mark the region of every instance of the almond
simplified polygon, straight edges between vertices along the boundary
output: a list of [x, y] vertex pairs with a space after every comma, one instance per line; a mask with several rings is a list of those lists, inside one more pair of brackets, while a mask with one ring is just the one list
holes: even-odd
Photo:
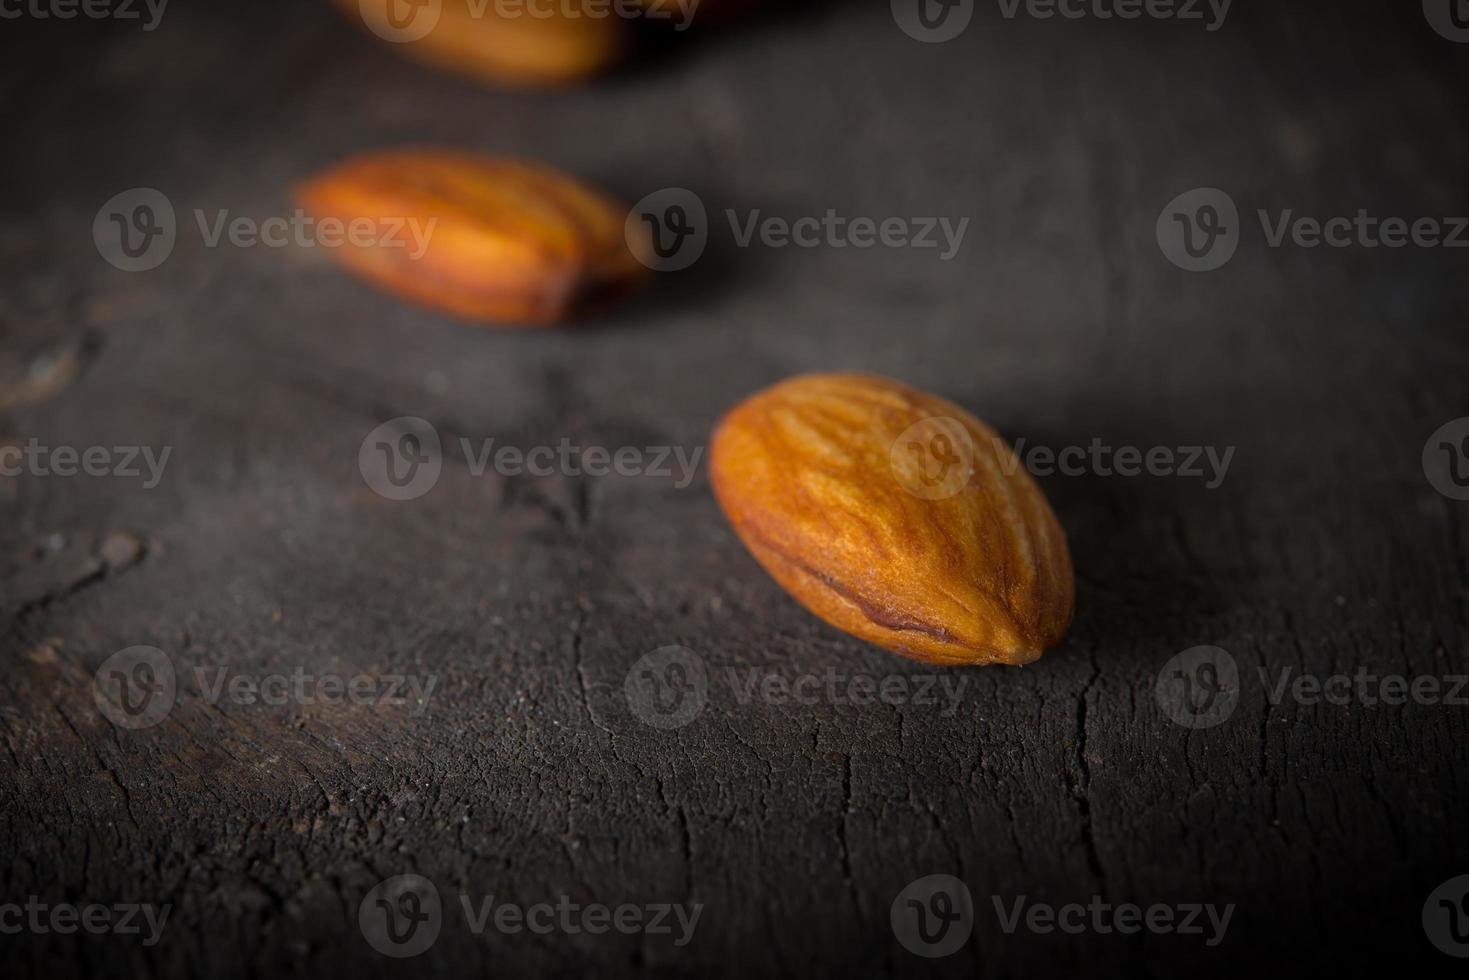
[[337, 5], [399, 51], [425, 63], [498, 83], [525, 84], [555, 84], [577, 80], [606, 69], [621, 58], [628, 44], [627, 24], [616, 16], [593, 16], [582, 10], [573, 15], [560, 3], [519, 3], [500, 4], [497, 0], [336, 0]]
[[1064, 534], [1039, 488], [1007, 445], [991, 429], [957, 405], [882, 377], [847, 374], [797, 376], [756, 394], [732, 409], [716, 427], [709, 456], [714, 493], [739, 537], [764, 568], [809, 611], [838, 628], [913, 659], [944, 664], [1030, 663], [1063, 638], [1073, 610], [1073, 572]]
[[[423, 150], [373, 153], [343, 163], [298, 188], [300, 206], [319, 220], [334, 218], [346, 224], [370, 222], [376, 233], [352, 237], [331, 253], [347, 267], [382, 288], [423, 305], [478, 320], [546, 325], [634, 290], [647, 271], [629, 247], [625, 232], [626, 209], [565, 175], [545, 167], [451, 151]], [[417, 232], [425, 243], [416, 251], [408, 231]]]

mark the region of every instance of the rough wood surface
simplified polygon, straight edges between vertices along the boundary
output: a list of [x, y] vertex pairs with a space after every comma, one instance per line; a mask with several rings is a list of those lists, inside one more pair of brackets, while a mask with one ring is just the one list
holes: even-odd
[[[1431, 890], [1469, 867], [1466, 707], [1270, 704], [1257, 672], [1466, 674], [1468, 511], [1430, 486], [1419, 460], [1429, 433], [1469, 411], [1463, 250], [1267, 247], [1255, 224], [1228, 266], [1203, 275], [1174, 268], [1153, 239], [1163, 204], [1194, 186], [1227, 189], [1242, 213], [1466, 215], [1469, 50], [1428, 30], [1416, 3], [1301, 6], [1238, 1], [1221, 31], [1173, 22], [1007, 20], [990, 4], [958, 41], [921, 45], [897, 30], [885, 3], [831, 4], [699, 36], [599, 85], [549, 92], [491, 92], [400, 59], [322, 3], [176, 3], [153, 32], [117, 22], [0, 22], [4, 177], [0, 184], [0, 438], [19, 444], [173, 447], [162, 480], [26, 474], [1, 479], [0, 901], [171, 904], [163, 940], [43, 933], [0, 936], [10, 976], [1059, 976], [1237, 976], [1299, 964], [1347, 976], [1411, 957], [1425, 974], [1461, 968], [1429, 945], [1419, 916]], [[814, 622], [763, 574], [722, 520], [705, 479], [476, 476], [456, 457], [421, 499], [391, 502], [368, 489], [356, 462], [366, 433], [398, 415], [428, 418], [442, 437], [516, 445], [703, 446], [717, 414], [752, 390], [802, 370], [875, 370], [950, 398], [1030, 445], [1236, 446], [1226, 480], [1090, 475], [1041, 479], [1070, 538], [1078, 576], [1077, 619], [1065, 644], [1029, 668], [943, 671], [901, 661]], [[289, 215], [291, 184], [355, 150], [408, 143], [441, 144], [545, 160], [631, 201], [667, 185], [694, 189], [715, 216], [715, 243], [694, 267], [598, 322], [546, 333], [484, 331], [403, 306], [350, 279], [316, 249], [205, 248], [191, 214]], [[953, 262], [920, 249], [737, 249], [723, 209], [776, 215], [969, 216], [967, 237]], [[458, 912], [458, 895], [515, 902], [703, 903], [691, 943], [657, 935], [471, 934]], [[1024, 895], [1038, 902], [1237, 903], [1224, 942], [1207, 949], [1198, 936], [1004, 933], [991, 903]], [[212, 704], [195, 689], [193, 669], [221, 665], [250, 675], [304, 671], [435, 678], [427, 704], [404, 707]], [[964, 679], [957, 705], [742, 702], [727, 678], [748, 671]], [[178, 247], [159, 269], [127, 274], [101, 260], [89, 233], [101, 202], [137, 185], [163, 190], [180, 214]], [[381, 957], [358, 931], [358, 905], [379, 880], [411, 872], [434, 881], [448, 911], [438, 942], [414, 960]], [[114, 652], [142, 643], [164, 649], [184, 679], [169, 717], [147, 730], [116, 728], [95, 707], [92, 674]], [[1240, 705], [1223, 725], [1192, 731], [1170, 721], [1153, 700], [1158, 671], [1178, 652], [1204, 643], [1227, 649], [1242, 669]], [[917, 958], [894, 937], [888, 910], [908, 882], [938, 872], [962, 878], [975, 898], [973, 936], [951, 957]], [[673, 643], [698, 653], [710, 672], [707, 707], [683, 728], [652, 728], [630, 711], [623, 682], [641, 656]]]

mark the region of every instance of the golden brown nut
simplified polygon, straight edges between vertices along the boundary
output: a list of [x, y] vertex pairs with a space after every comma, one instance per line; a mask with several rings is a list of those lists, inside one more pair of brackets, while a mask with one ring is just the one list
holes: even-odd
[[620, 59], [628, 45], [628, 23], [620, 17], [568, 16], [562, 3], [499, 2], [495, 0], [334, 0], [340, 8], [404, 54], [433, 65], [501, 83], [550, 84], [567, 82], [600, 72]]
[[947, 664], [1030, 663], [1063, 638], [1073, 609], [1073, 572], [1064, 534], [1038, 487], [1007, 445], [983, 423], [952, 403], [881, 377], [843, 374], [798, 375], [756, 394], [729, 411], [716, 428], [709, 456], [714, 493], [740, 538], [766, 570], [807, 609], [836, 627], [913, 659]]
[[629, 247], [625, 233], [626, 209], [555, 170], [506, 160], [443, 150], [403, 150], [364, 155], [339, 165], [301, 186], [296, 194], [302, 207], [319, 221], [370, 222], [375, 231], [332, 249], [333, 255], [353, 271], [386, 290], [427, 306], [478, 320], [522, 324], [548, 324], [629, 293], [644, 279], [646, 270]]
[[565, 15], [563, 3], [537, 3], [533, 13], [528, 3], [500, 3], [496, 0], [335, 0], [336, 6], [398, 50], [422, 62], [491, 81], [531, 85], [574, 81], [608, 68], [622, 58], [628, 42], [626, 18]]

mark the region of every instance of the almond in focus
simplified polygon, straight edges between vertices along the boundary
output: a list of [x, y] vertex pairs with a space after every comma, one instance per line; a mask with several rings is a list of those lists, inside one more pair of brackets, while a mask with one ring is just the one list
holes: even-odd
[[943, 664], [1026, 664], [1060, 641], [1070, 624], [1074, 600], [1073, 571], [1064, 533], [1039, 488], [1002, 439], [981, 421], [951, 402], [881, 377], [850, 374], [814, 374], [795, 377], [751, 396], [728, 413], [715, 428], [710, 453], [711, 480], [716, 497], [739, 537], [764, 568], [809, 611], [840, 629], [912, 659]]
[[492, 82], [526, 85], [567, 83], [601, 72], [620, 60], [628, 47], [627, 25], [618, 17], [571, 16], [560, 4], [541, 4], [532, 11], [530, 4], [503, 5], [489, 0], [441, 0], [405, 4], [402, 0], [335, 0], [337, 6], [396, 49], [421, 62]]
[[335, 218], [349, 228], [370, 224], [372, 234], [352, 235], [330, 253], [356, 274], [385, 290], [425, 306], [480, 321], [533, 325], [551, 324], [611, 302], [635, 290], [647, 272], [628, 244], [624, 207], [555, 170], [514, 161], [442, 150], [407, 150], [369, 154], [349, 160], [308, 181], [297, 190], [298, 203], [317, 220]]

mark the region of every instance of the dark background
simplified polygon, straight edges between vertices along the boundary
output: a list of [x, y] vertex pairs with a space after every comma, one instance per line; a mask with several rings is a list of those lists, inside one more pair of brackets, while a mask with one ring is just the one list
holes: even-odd
[[[164, 481], [26, 476], [0, 479], [0, 736], [0, 899], [173, 904], [160, 945], [120, 936], [0, 935], [6, 973], [14, 976], [857, 975], [1220, 977], [1297, 968], [1365, 975], [1410, 962], [1425, 975], [1463, 967], [1428, 944], [1419, 916], [1430, 891], [1469, 868], [1466, 707], [1268, 704], [1256, 671], [1466, 673], [1466, 510], [1427, 482], [1419, 458], [1430, 432], [1469, 411], [1464, 250], [1266, 247], [1253, 219], [1232, 262], [1206, 275], [1176, 269], [1158, 250], [1153, 224], [1169, 199], [1199, 185], [1224, 188], [1241, 207], [1315, 215], [1464, 215], [1469, 50], [1430, 31], [1416, 2], [1301, 5], [1237, 0], [1220, 32], [1193, 23], [1006, 20], [984, 3], [960, 40], [925, 46], [899, 32], [885, 3], [831, 3], [700, 30], [601, 82], [554, 92], [493, 90], [407, 62], [320, 2], [173, 0], [156, 32], [112, 22], [0, 21], [0, 437], [21, 443], [173, 446]], [[647, 651], [682, 643], [716, 670], [934, 674], [830, 629], [801, 610], [747, 556], [699, 477], [685, 490], [651, 479], [475, 477], [452, 461], [428, 496], [395, 504], [371, 492], [356, 466], [363, 436], [396, 415], [430, 418], [442, 434], [514, 444], [703, 445], [719, 413], [752, 391], [801, 370], [875, 370], [948, 397], [1031, 445], [1237, 446], [1222, 487], [1182, 478], [1054, 477], [1041, 480], [1072, 543], [1078, 611], [1068, 639], [1031, 668], [970, 670], [961, 707], [741, 704], [718, 682], [703, 715], [673, 732], [642, 725], [623, 699], [624, 674]], [[721, 216], [707, 255], [605, 317], [567, 329], [513, 333], [479, 328], [403, 305], [349, 278], [318, 250], [203, 248], [188, 213], [290, 214], [290, 185], [357, 150], [405, 144], [445, 145], [543, 160], [631, 202], [665, 185], [695, 189], [714, 213], [970, 216], [963, 251], [733, 248]], [[371, 951], [356, 927], [358, 902], [382, 877], [427, 875], [445, 897], [705, 904], [693, 942], [680, 949], [654, 936], [471, 936], [453, 916], [428, 954], [396, 962]], [[211, 705], [188, 689], [163, 725], [115, 729], [94, 707], [91, 675], [117, 649], [154, 644], [180, 666], [436, 675], [428, 710]], [[1097, 893], [1112, 901], [1237, 903], [1225, 942], [1211, 950], [1197, 937], [1003, 934], [989, 896], [1084, 903]], [[162, 189], [181, 215], [178, 248], [157, 270], [130, 275], [103, 262], [90, 237], [97, 208], [135, 185]], [[973, 938], [953, 957], [920, 960], [893, 938], [888, 906], [910, 880], [939, 872], [963, 878], [978, 906]], [[1157, 671], [1181, 649], [1223, 646], [1245, 672], [1239, 709], [1220, 727], [1189, 732], [1153, 701]]]

